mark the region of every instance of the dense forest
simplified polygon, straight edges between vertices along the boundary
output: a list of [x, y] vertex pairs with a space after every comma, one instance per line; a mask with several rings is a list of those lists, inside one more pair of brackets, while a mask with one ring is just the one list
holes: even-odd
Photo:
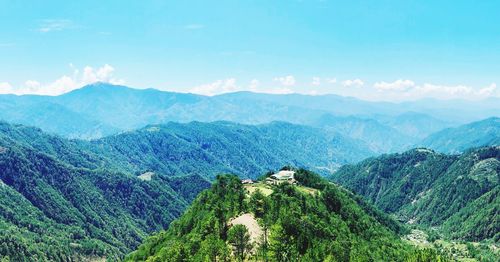
[[[461, 155], [446, 155], [426, 149], [416, 149], [403, 153], [370, 158], [355, 165], [344, 166], [333, 176], [333, 180], [354, 191], [349, 191], [325, 181], [318, 175], [300, 168], [295, 175], [301, 186], [280, 186], [249, 192], [235, 176], [219, 176], [210, 190], [202, 192], [219, 173], [232, 173], [241, 178], [252, 178], [283, 165], [308, 167], [324, 175], [344, 163], [352, 162], [373, 154], [363, 143], [337, 133], [315, 128], [279, 122], [254, 126], [226, 122], [153, 125], [140, 129], [90, 141], [65, 139], [31, 127], [0, 123], [0, 258], [9, 260], [74, 261], [102, 259], [119, 260], [142, 244], [128, 259], [135, 260], [167, 256], [184, 256], [196, 261], [208, 256], [268, 258], [277, 261], [294, 259], [342, 261], [356, 257], [377, 260], [385, 256], [398, 260], [422, 261], [423, 257], [446, 259], [447, 255], [438, 254], [434, 249], [417, 249], [400, 239], [410, 231], [394, 219], [427, 229], [435, 227], [444, 238], [499, 242], [498, 206], [500, 155], [498, 146], [471, 150]], [[230, 226], [230, 220], [244, 214], [251, 214], [266, 234], [266, 244], [252, 240], [252, 248], [235, 244], [242, 239], [253, 238], [240, 226]], [[469, 244], [467, 253], [482, 257], [485, 249]], [[281, 248], [286, 257], [278, 257], [273, 248]], [[152, 233], [167, 230], [148, 238]], [[193, 200], [194, 204], [184, 213]]]
[[[0, 200], [0, 257], [8, 257], [13, 261], [78, 261], [91, 258], [106, 257], [113, 260], [121, 258], [152, 232], [165, 228], [184, 211], [196, 193], [209, 186], [208, 181], [197, 175], [178, 177], [166, 177], [159, 174], [148, 179], [125, 173], [99, 168], [92, 169], [93, 155], [80, 154], [80, 150], [70, 147], [71, 143], [63, 140], [63, 144], [58, 144], [55, 138], [46, 144], [44, 139], [52, 137], [35, 136], [25, 141], [9, 132], [0, 134], [0, 192], [2, 196]], [[26, 134], [37, 134], [30, 129], [22, 131]], [[11, 132], [15, 132], [16, 127], [9, 127]]]
[[111, 165], [117, 165], [128, 170], [154, 170], [167, 174], [191, 173], [195, 172], [212, 179], [219, 173], [229, 172], [244, 177], [254, 178], [259, 174], [272, 169], [276, 169], [285, 164], [302, 167], [307, 167], [326, 174], [344, 164], [361, 160], [374, 154], [361, 143], [336, 133], [325, 132], [320, 129], [280, 122], [254, 126], [244, 125], [227, 122], [219, 122], [209, 123], [194, 122], [186, 124], [172, 123], [150, 126], [137, 130], [107, 137], [89, 142], [81, 141], [85, 148], [89, 151], [112, 160]]
[[432, 134], [423, 140], [420, 144], [423, 146], [434, 149], [440, 152], [451, 153], [461, 153], [471, 148], [486, 146], [500, 146], [500, 117], [492, 117], [480, 121], [474, 122], [453, 128], [448, 128]]
[[386, 155], [365, 160], [358, 164], [344, 166], [332, 176], [333, 180], [344, 185], [355, 192], [365, 197], [372, 203], [384, 211], [396, 215], [402, 221], [438, 228], [441, 233], [450, 238], [472, 241], [491, 240], [498, 243], [500, 239], [499, 203], [500, 157], [500, 147], [486, 147], [470, 150], [461, 155], [446, 155], [426, 149], [415, 149], [399, 154]]
[[[445, 261], [447, 258], [429, 249], [419, 250], [401, 240], [398, 234], [406, 231], [397, 222], [383, 215], [371, 215], [377, 212], [368, 204], [360, 205], [351, 193], [322, 179], [319, 175], [305, 170], [296, 170], [298, 185], [283, 184], [274, 186], [266, 186], [261, 183], [244, 186], [235, 175], [219, 175], [210, 189], [200, 194], [185, 214], [171, 224], [170, 228], [147, 239], [138, 250], [127, 256], [126, 261], [242, 261], [246, 259], [264, 261]], [[255, 219], [256, 223], [252, 225], [235, 223], [235, 217]]]
[[[282, 123], [277, 123], [255, 127], [222, 122], [209, 124], [197, 123], [154, 126], [93, 141], [70, 140], [45, 133], [37, 128], [9, 124], [2, 122], [0, 128], [0, 176], [2, 195], [0, 206], [1, 239], [0, 254], [15, 260], [28, 257], [40, 260], [78, 260], [95, 257], [121, 258], [152, 232], [167, 228], [171, 221], [179, 216], [198, 193], [209, 186], [208, 178], [213, 178], [217, 172], [233, 171], [243, 176], [270, 169], [283, 163], [320, 166], [328, 164], [328, 156], [301, 154], [299, 148], [319, 149], [321, 145], [331, 143], [327, 150], [335, 153], [335, 138], [328, 139], [326, 135], [315, 129]], [[277, 148], [271, 155], [269, 148]]]

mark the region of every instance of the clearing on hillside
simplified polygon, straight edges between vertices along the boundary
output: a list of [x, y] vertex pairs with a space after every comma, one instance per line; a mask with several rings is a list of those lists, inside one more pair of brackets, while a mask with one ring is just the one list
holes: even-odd
[[253, 245], [256, 246], [259, 242], [263, 234], [263, 231], [261, 227], [258, 223], [257, 221], [251, 213], [246, 213], [234, 218], [229, 221], [229, 225], [231, 226], [240, 224], [246, 226], [250, 235], [250, 240]]

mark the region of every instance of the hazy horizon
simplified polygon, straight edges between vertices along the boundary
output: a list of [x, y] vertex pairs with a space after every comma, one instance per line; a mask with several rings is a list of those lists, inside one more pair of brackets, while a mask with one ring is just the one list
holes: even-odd
[[209, 95], [239, 91], [251, 91], [265, 93], [335, 94], [376, 101], [399, 101], [423, 98], [451, 98], [480, 99], [500, 96], [499, 83], [500, 59], [498, 17], [495, 12], [500, 6], [499, 1], [481, 1], [481, 4], [460, 1], [352, 2], [322, 0], [298, 1], [220, 1], [216, 2], [198, 1], [147, 1], [135, 3], [85, 1], [81, 2], [52, 1], [36, 2], [29, 8], [13, 1], [0, 1], [2, 18], [0, 48], [0, 93], [57, 95], [97, 81], [141, 87], [153, 87], [161, 90]]

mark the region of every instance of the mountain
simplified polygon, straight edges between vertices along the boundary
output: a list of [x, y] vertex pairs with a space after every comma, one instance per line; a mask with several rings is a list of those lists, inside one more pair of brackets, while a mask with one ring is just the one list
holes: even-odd
[[21, 97], [10, 95], [0, 96], [0, 119], [10, 122], [38, 127], [47, 132], [55, 133], [63, 135], [69, 138], [82, 138], [87, 139], [104, 136], [119, 132], [120, 129], [101, 122], [83, 114], [78, 113], [58, 104], [46, 101], [42, 101], [46, 98], [35, 96], [21, 96]]
[[375, 153], [366, 148], [363, 144], [341, 135], [310, 127], [279, 122], [254, 126], [225, 122], [204, 123], [196, 122], [182, 124], [173, 122], [163, 125], [151, 125], [139, 130], [123, 133], [84, 143], [86, 149], [96, 155], [102, 156], [108, 159], [112, 159], [111, 163], [129, 171], [150, 171], [159, 172], [167, 175], [174, 174], [187, 174], [196, 173], [213, 179], [218, 173], [233, 173], [245, 177], [255, 178], [256, 174], [260, 174], [287, 164], [314, 169], [326, 174], [344, 164], [361, 160]]
[[401, 133], [411, 138], [420, 140], [426, 137], [431, 134], [454, 125], [454, 123], [450, 121], [446, 121], [439, 119], [427, 114], [420, 113], [408, 111], [402, 114], [393, 117], [381, 116], [373, 117], [383, 124], [389, 126]]
[[127, 257], [125, 261], [229, 261], [233, 259], [240, 261], [322, 261], [349, 261], [355, 259], [361, 261], [402, 261], [419, 257], [430, 261], [443, 258], [429, 250], [418, 252], [411, 246], [401, 240], [398, 234], [401, 229], [397, 223], [386, 216], [371, 215], [378, 213], [372, 207], [366, 204], [362, 205], [353, 195], [339, 187], [328, 183], [315, 174], [304, 170], [296, 170], [296, 175], [299, 185], [289, 185], [285, 183], [278, 186], [266, 185], [262, 182], [244, 186], [236, 176], [228, 175], [218, 176], [211, 188], [201, 193], [184, 215], [172, 223], [168, 229], [150, 237], [134, 252]]
[[500, 214], [498, 209], [499, 203], [498, 199], [500, 172], [500, 147], [485, 147], [468, 151], [460, 155], [447, 155], [427, 149], [415, 149], [399, 154], [391, 154], [365, 160], [357, 164], [344, 166], [332, 175], [332, 179], [361, 195], [382, 210], [395, 215], [405, 222], [419, 224], [425, 226], [438, 227], [443, 234], [452, 238], [476, 241], [487, 239], [500, 240], [499, 228], [500, 222], [497, 218]]
[[[170, 222], [181, 214], [192, 198], [186, 193], [188, 187], [199, 191], [209, 185], [207, 181], [199, 178], [185, 177], [181, 179], [168, 178], [157, 176], [150, 180], [145, 180], [135, 176], [105, 169], [88, 169], [83, 154], [81, 165], [70, 163], [79, 159], [74, 156], [62, 159], [41, 149], [43, 143], [38, 143], [35, 147], [29, 146], [30, 140], [26, 141], [2, 132], [0, 138], [0, 190], [2, 194], [0, 205], [0, 255], [9, 257], [14, 261], [22, 261], [28, 258], [41, 261], [72, 261], [106, 257], [116, 259], [122, 256], [140, 243], [145, 236], [154, 231], [167, 227]], [[48, 142], [56, 152], [78, 152], [78, 150], [68, 151], [64, 148], [69, 144], [60, 144]], [[50, 137], [38, 137], [40, 141]]]
[[500, 118], [496, 117], [485, 119], [467, 124], [454, 128], [449, 128], [433, 134], [424, 139], [421, 143], [423, 146], [431, 148], [441, 152], [450, 153], [458, 153], [463, 152], [469, 148], [487, 146], [496, 146], [500, 145]]
[[[434, 100], [430, 101], [425, 100], [401, 103], [377, 102], [365, 101], [353, 98], [334, 95], [325, 95], [315, 96], [295, 94], [286, 94], [280, 95], [239, 92], [219, 95], [211, 97], [184, 93], [166, 92], [153, 89], [136, 89], [102, 83], [95, 83], [59, 96], [9, 95], [0, 95], [0, 120], [36, 126], [46, 131], [72, 138], [92, 139], [144, 127], [150, 124], [164, 124], [171, 121], [184, 123], [194, 121], [208, 122], [219, 121], [230, 121], [245, 124], [262, 124], [274, 121], [283, 121], [299, 124], [310, 125], [317, 122], [320, 117], [326, 114], [338, 116], [353, 116], [368, 119], [384, 119], [378, 123], [391, 127], [406, 136], [420, 138], [425, 136], [441, 127], [449, 127], [453, 123], [463, 123], [498, 115], [500, 108], [498, 100], [473, 102], [461, 101], [454, 102]], [[391, 120], [398, 117], [404, 117], [407, 121]]]
[[138, 130], [90, 141], [80, 140], [70, 140], [46, 133], [40, 129], [0, 122], [0, 190], [2, 195], [0, 209], [0, 254], [16, 261], [27, 257], [43, 261], [91, 260], [103, 257], [118, 259], [133, 249], [150, 233], [168, 227], [171, 221], [179, 216], [200, 191], [209, 186], [207, 180], [220, 173], [233, 171], [243, 177], [255, 177], [259, 172], [263, 173], [285, 164], [309, 166], [324, 172], [345, 162], [366, 157], [367, 151], [347, 138], [310, 127], [278, 122], [259, 126], [251, 126], [225, 122], [154, 125]]
[[345, 136], [362, 141], [373, 151], [379, 153], [384, 153], [400, 151], [409, 147], [417, 142], [418, 140], [399, 131], [387, 125], [382, 124], [376, 120], [368, 118], [364, 118], [352, 116], [334, 116], [330, 114], [325, 114], [318, 119], [313, 125], [321, 128], [327, 131], [337, 132]]

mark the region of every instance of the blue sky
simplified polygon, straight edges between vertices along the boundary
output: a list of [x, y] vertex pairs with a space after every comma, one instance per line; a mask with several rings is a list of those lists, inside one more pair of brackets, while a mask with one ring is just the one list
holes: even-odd
[[449, 98], [482, 98], [500, 95], [496, 85], [500, 83], [500, 1], [447, 1], [386, 1], [333, 1], [329, 0], [245, 1], [14, 1], [0, 0], [0, 93], [18, 93], [60, 94], [93, 81], [105, 81], [140, 88], [153, 87], [158, 89], [209, 94], [242, 90], [277, 93], [296, 92], [310, 94], [334, 93], [376, 100], [405, 100], [426, 97]]

